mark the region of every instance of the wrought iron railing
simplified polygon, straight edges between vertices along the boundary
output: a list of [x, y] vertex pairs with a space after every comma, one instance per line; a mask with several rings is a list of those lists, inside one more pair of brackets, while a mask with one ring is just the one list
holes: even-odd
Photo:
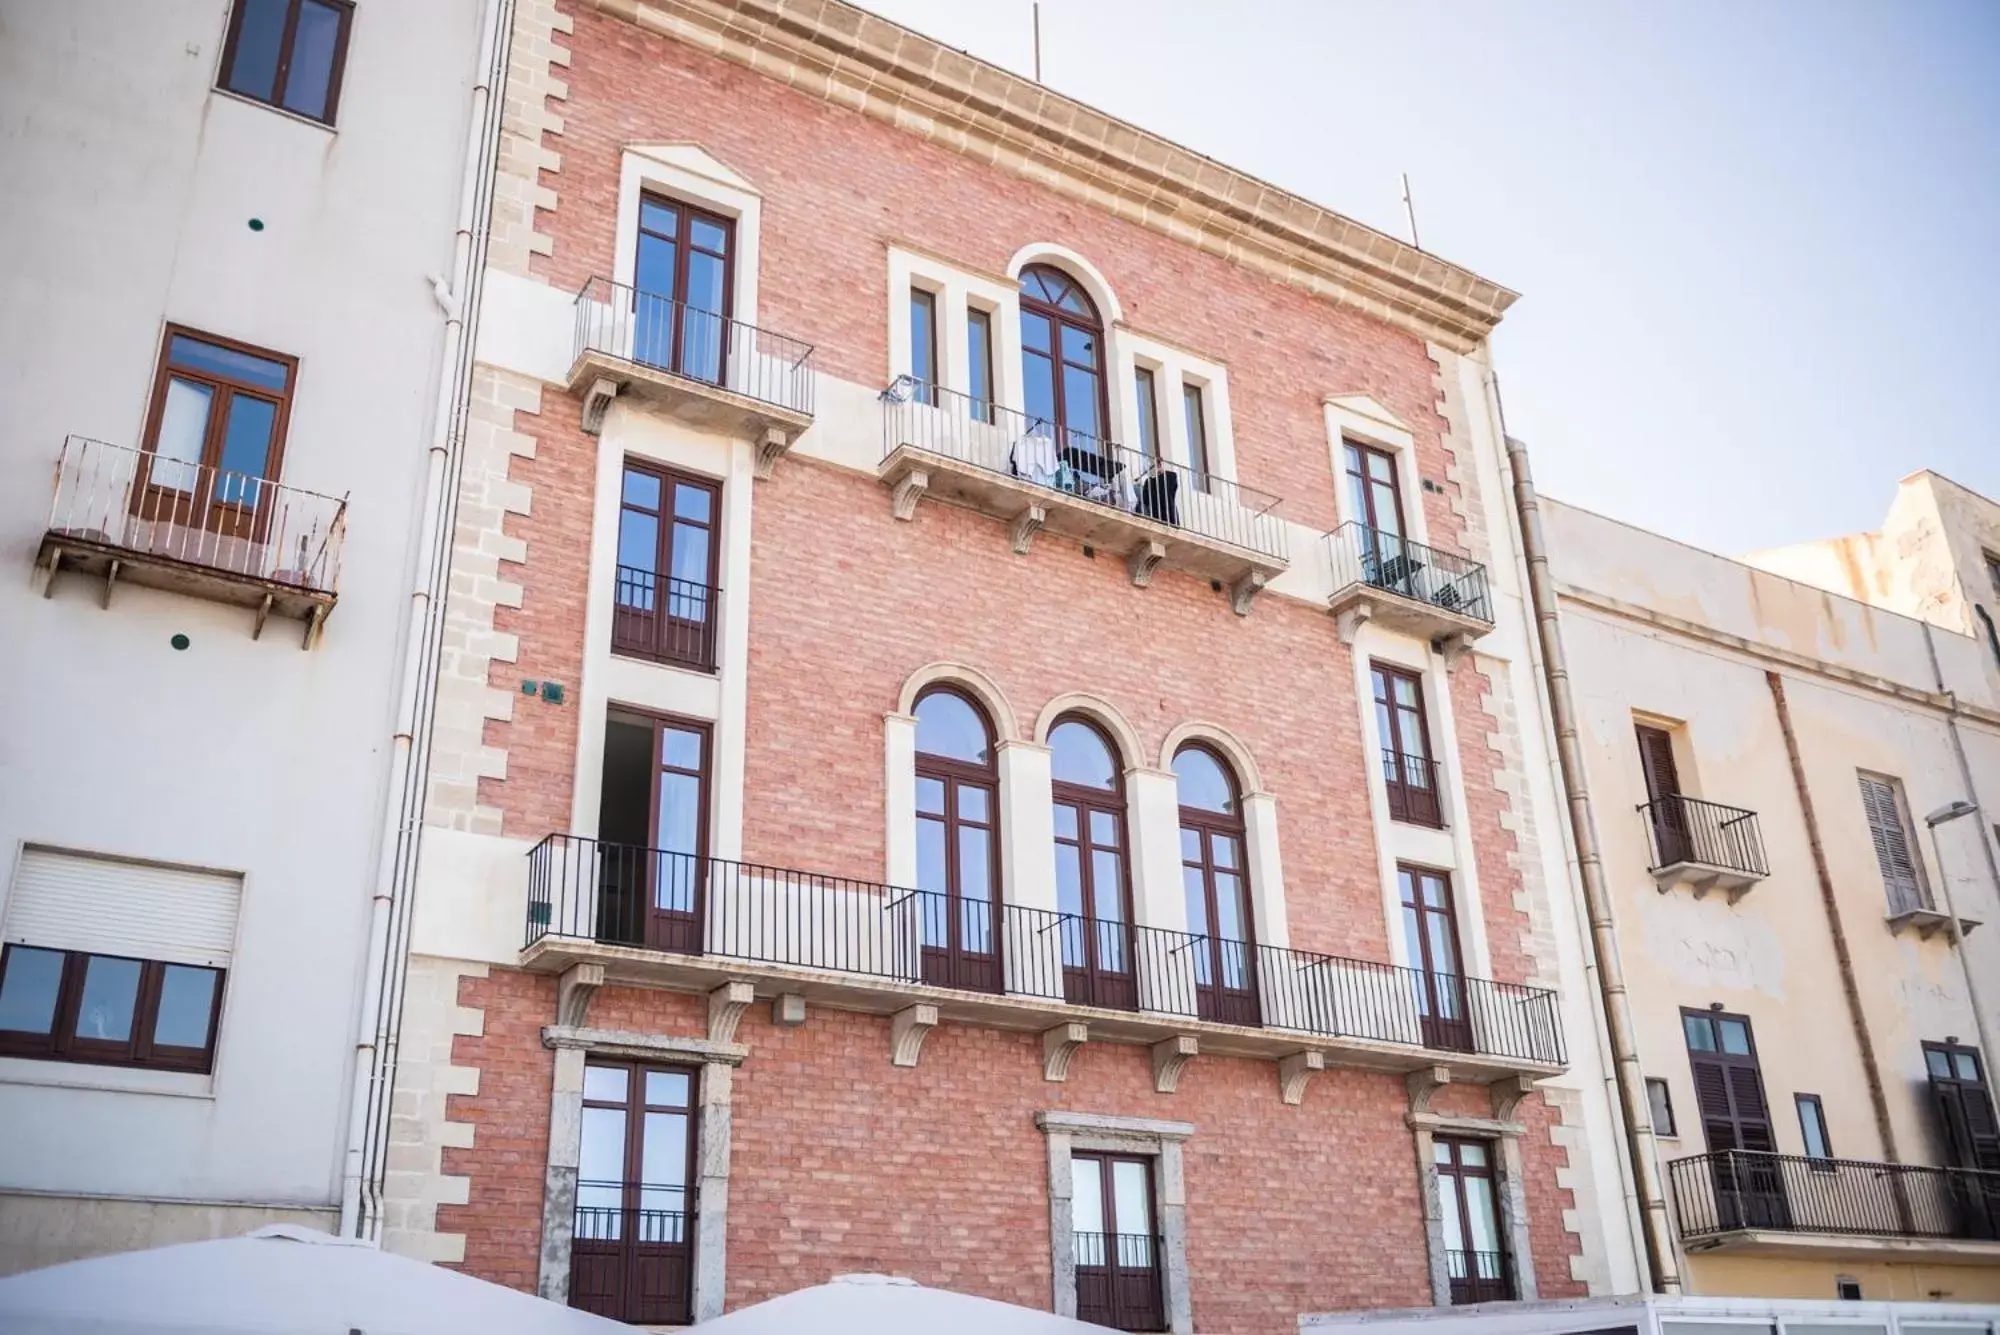
[[327, 594], [336, 592], [345, 528], [347, 500], [212, 466], [74, 435], [67, 437], [57, 463], [47, 533], [55, 538], [100, 545], [143, 556]]
[[1654, 870], [1683, 863], [1697, 863], [1760, 878], [1769, 874], [1758, 815], [1754, 812], [1674, 794], [1642, 805], [1638, 808], [1645, 820]]
[[884, 457], [906, 446], [1088, 502], [1142, 520], [1231, 545], [1282, 562], [1287, 556], [1287, 527], [1275, 511], [1280, 499], [1270, 494], [1008, 408], [904, 376], [884, 390]]
[[1165, 1330], [1166, 1326], [1163, 1287], [1161, 1281], [1163, 1240], [1157, 1235], [1076, 1231], [1073, 1235], [1078, 1320], [1133, 1333]]
[[718, 389], [808, 417], [814, 412], [813, 345], [729, 318], [725, 314], [600, 278], [591, 278], [575, 298], [574, 360], [593, 354]]
[[713, 671], [716, 665], [716, 631], [720, 589], [706, 583], [669, 577], [644, 568], [620, 565], [617, 569], [611, 645], [617, 653], [684, 665], [704, 671]]
[[1382, 754], [1386, 793], [1391, 818], [1396, 821], [1434, 828], [1444, 828], [1444, 811], [1438, 763], [1434, 760], [1385, 749]]
[[1446, 1262], [1451, 1288], [1451, 1301], [1456, 1304], [1511, 1300], [1514, 1294], [1505, 1254], [1498, 1251], [1473, 1251], [1452, 1249], [1446, 1252]]
[[681, 1324], [691, 1319], [692, 1217], [685, 1188], [609, 1181], [579, 1180], [572, 1232], [569, 1303], [573, 1307], [631, 1324]]
[[1682, 1158], [1669, 1164], [1678, 1224], [1682, 1237], [1695, 1238], [1743, 1230], [1890, 1237], [2000, 1240], [2000, 1172], [1797, 1156], [1730, 1150]]
[[1097, 921], [1035, 907], [970, 900], [842, 877], [552, 834], [530, 851], [527, 944], [555, 936], [1065, 1002], [1556, 1064], [1565, 1056], [1554, 992], [1153, 927]]
[[1325, 535], [1335, 591], [1361, 584], [1490, 625], [1494, 620], [1486, 568], [1480, 563], [1351, 520]]

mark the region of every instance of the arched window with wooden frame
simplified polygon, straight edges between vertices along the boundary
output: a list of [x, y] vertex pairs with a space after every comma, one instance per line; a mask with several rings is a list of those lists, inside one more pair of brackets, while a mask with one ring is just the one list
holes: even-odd
[[1250, 903], [1241, 790], [1232, 768], [1219, 753], [1199, 741], [1181, 746], [1173, 761], [1179, 796], [1181, 856], [1189, 933], [1195, 938], [1192, 951], [1197, 1012], [1201, 1018], [1254, 1026], [1260, 1023], [1256, 979], [1256, 949]]
[[1138, 994], [1134, 969], [1130, 877], [1123, 778], [1115, 747], [1102, 728], [1081, 715], [1064, 715], [1050, 730], [1057, 898], [1060, 913], [1065, 999], [1073, 1003], [1133, 1010], [1138, 1005]]
[[1020, 281], [1020, 302], [1024, 405], [1030, 421], [1049, 425], [1070, 467], [1096, 475], [1106, 472], [1111, 451], [1107, 443], [1109, 366], [1105, 348], [1104, 323], [1094, 303], [1073, 277], [1051, 266], [1037, 264], [1024, 267]]
[[923, 981], [940, 986], [999, 992], [1003, 979], [999, 948], [999, 801], [995, 738], [988, 715], [972, 698], [951, 686], [928, 687], [916, 701], [916, 755], [917, 901]]

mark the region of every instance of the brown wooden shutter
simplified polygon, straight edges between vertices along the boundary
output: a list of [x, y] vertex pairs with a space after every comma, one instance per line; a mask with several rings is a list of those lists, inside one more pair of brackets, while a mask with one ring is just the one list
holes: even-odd
[[1649, 802], [1657, 802], [1661, 799], [1681, 794], [1670, 734], [1664, 730], [1644, 725], [1636, 725], [1636, 733]]
[[1699, 1114], [1701, 1118], [1706, 1146], [1710, 1152], [1740, 1148], [1737, 1140], [1736, 1125], [1727, 1072], [1721, 1063], [1701, 1057], [1692, 1057], [1691, 1062]]
[[1981, 1084], [1932, 1075], [1930, 1082], [1951, 1159], [1957, 1167], [2000, 1171], [2000, 1123], [1996, 1118], [1989, 1091]]
[[1862, 773], [1858, 778], [1862, 800], [1891, 912], [1904, 912], [1928, 907], [1920, 874], [1915, 863], [1895, 786], [1891, 781]]

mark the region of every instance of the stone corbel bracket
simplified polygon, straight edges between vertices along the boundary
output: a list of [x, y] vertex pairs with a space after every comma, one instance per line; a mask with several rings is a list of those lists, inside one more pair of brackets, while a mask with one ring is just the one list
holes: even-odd
[[1301, 1105], [1307, 1087], [1313, 1078], [1325, 1069], [1325, 1058], [1322, 1052], [1315, 1050], [1305, 1050], [1280, 1059], [1278, 1070], [1281, 1099], [1285, 1105]]
[[939, 1015], [936, 1005], [928, 1003], [916, 1003], [897, 1012], [892, 1016], [891, 1045], [891, 1059], [893, 1065], [901, 1067], [915, 1067], [918, 1063], [927, 1034], [938, 1025]]
[[1372, 618], [1373, 609], [1369, 604], [1362, 602], [1343, 609], [1336, 614], [1336, 624], [1339, 637], [1343, 644], [1352, 647], [1357, 637], [1361, 626]]
[[1440, 1065], [1434, 1065], [1409, 1072], [1406, 1076], [1406, 1090], [1411, 1114], [1421, 1116], [1429, 1113], [1431, 1100], [1437, 1090], [1452, 1082], [1450, 1068]]
[[1047, 513], [1043, 506], [1030, 504], [1017, 515], [1011, 526], [1011, 544], [1013, 552], [1018, 555], [1026, 555], [1030, 552], [1035, 535], [1042, 529], [1046, 521]]
[[1070, 1065], [1075, 1053], [1089, 1039], [1088, 1024], [1081, 1022], [1067, 1022], [1043, 1032], [1042, 1039], [1044, 1073], [1045, 1081], [1062, 1082], [1066, 1080]]
[[1523, 1100], [1536, 1091], [1533, 1080], [1526, 1076], [1516, 1075], [1497, 1081], [1490, 1085], [1488, 1091], [1491, 1102], [1492, 1117], [1499, 1122], [1515, 1122], [1518, 1109]]
[[571, 965], [559, 978], [556, 1017], [557, 1026], [579, 1030], [586, 1025], [590, 1003], [606, 980], [603, 964], [584, 962]]
[[597, 377], [586, 390], [583, 398], [580, 421], [581, 430], [587, 434], [595, 435], [601, 432], [603, 421], [611, 403], [619, 391], [618, 383], [607, 377]]
[[711, 1042], [734, 1044], [738, 1026], [742, 1017], [754, 1000], [754, 987], [750, 982], [737, 980], [725, 983], [708, 994], [708, 1036]]
[[1471, 652], [1473, 645], [1472, 639], [1466, 634], [1458, 633], [1443, 637], [1436, 642], [1436, 648], [1443, 658], [1447, 671], [1453, 670], [1464, 657]]
[[1264, 572], [1252, 570], [1243, 574], [1228, 587], [1232, 611], [1239, 616], [1248, 617], [1253, 598], [1265, 588], [1269, 578]]
[[767, 426], [757, 444], [757, 455], [753, 465], [754, 476], [759, 479], [769, 479], [772, 475], [777, 462], [790, 448], [791, 438], [783, 429], [775, 426]]
[[1161, 541], [1149, 538], [1127, 556], [1127, 568], [1132, 585], [1139, 587], [1149, 586], [1155, 571], [1167, 555], [1167, 549]]
[[929, 487], [929, 476], [927, 470], [912, 467], [895, 482], [892, 492], [892, 512], [894, 519], [912, 522], [919, 502]]
[[1198, 1037], [1183, 1033], [1160, 1041], [1151, 1046], [1151, 1063], [1156, 1092], [1164, 1094], [1174, 1093], [1184, 1069], [1199, 1052]]

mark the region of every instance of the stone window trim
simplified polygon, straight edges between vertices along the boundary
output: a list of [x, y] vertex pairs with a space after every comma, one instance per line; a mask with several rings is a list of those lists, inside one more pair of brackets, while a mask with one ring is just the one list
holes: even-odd
[[1193, 1327], [1186, 1247], [1187, 1240], [1183, 1145], [1197, 1130], [1191, 1123], [1052, 1110], [1035, 1113], [1035, 1122], [1045, 1135], [1048, 1163], [1051, 1230], [1053, 1309], [1057, 1315], [1075, 1319], [1077, 1309], [1071, 1155], [1078, 1151], [1144, 1155], [1154, 1159], [1155, 1216], [1162, 1240], [1161, 1266], [1167, 1329], [1175, 1335], [1191, 1335]]
[[1486, 1140], [1493, 1144], [1496, 1197], [1515, 1301], [1531, 1301], [1539, 1297], [1529, 1229], [1522, 1139], [1528, 1128], [1513, 1116], [1531, 1087], [1525, 1079], [1502, 1081], [1488, 1088], [1495, 1114], [1489, 1118], [1430, 1112], [1428, 1101], [1437, 1088], [1452, 1081], [1448, 1069], [1413, 1072], [1408, 1079], [1411, 1109], [1404, 1118], [1412, 1132], [1422, 1199], [1432, 1301], [1439, 1307], [1451, 1306], [1451, 1288], [1443, 1223], [1441, 1186], [1434, 1158], [1434, 1140], [1439, 1135]]
[[697, 1205], [692, 1264], [692, 1317], [696, 1323], [718, 1316], [723, 1311], [731, 1134], [731, 1100], [734, 1070], [749, 1056], [747, 1046], [712, 1039], [668, 1036], [558, 1024], [542, 1028], [543, 1045], [555, 1051], [537, 1293], [550, 1301], [567, 1304], [581, 1138], [584, 1069], [589, 1056], [633, 1058], [699, 1068], [696, 1163]]

